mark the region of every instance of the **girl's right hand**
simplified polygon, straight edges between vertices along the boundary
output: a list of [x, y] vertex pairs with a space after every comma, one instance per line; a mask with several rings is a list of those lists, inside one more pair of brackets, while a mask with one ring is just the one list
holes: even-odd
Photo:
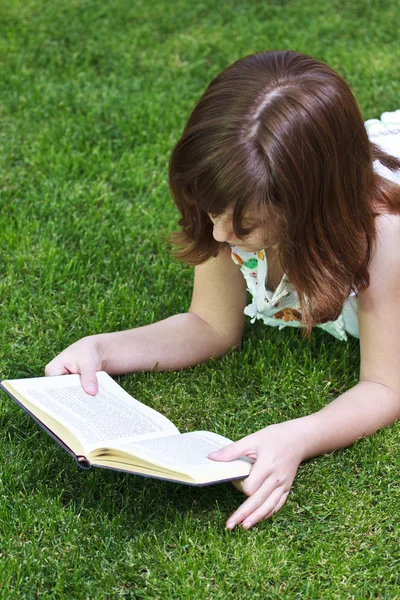
[[68, 347], [47, 364], [45, 368], [45, 376], [52, 376], [70, 374], [80, 374], [82, 387], [86, 393], [95, 396], [98, 391], [98, 384], [96, 372], [102, 370], [102, 361], [95, 336], [90, 336], [81, 339]]

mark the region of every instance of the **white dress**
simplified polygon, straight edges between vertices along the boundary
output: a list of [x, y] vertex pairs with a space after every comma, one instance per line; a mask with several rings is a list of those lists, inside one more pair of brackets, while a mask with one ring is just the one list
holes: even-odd
[[[266, 254], [264, 250], [256, 252], [245, 252], [233, 245], [231, 249], [233, 261], [240, 266], [241, 271], [246, 281], [248, 290], [252, 296], [252, 301], [245, 309], [245, 314], [251, 317], [251, 323], [258, 319], [262, 319], [266, 325], [282, 328], [287, 327], [302, 327], [301, 320], [299, 299], [296, 291], [290, 284], [285, 273], [274, 293], [267, 289], [266, 284], [268, 276], [268, 266]], [[400, 110], [392, 112], [383, 113], [380, 120], [372, 119], [365, 123], [370, 140], [390, 154], [400, 158]], [[347, 334], [359, 337], [356, 294], [353, 292], [345, 301], [341, 313], [337, 320], [315, 325], [341, 340], [347, 340]], [[375, 160], [374, 166], [375, 170], [385, 177], [400, 184], [400, 171], [394, 173]]]

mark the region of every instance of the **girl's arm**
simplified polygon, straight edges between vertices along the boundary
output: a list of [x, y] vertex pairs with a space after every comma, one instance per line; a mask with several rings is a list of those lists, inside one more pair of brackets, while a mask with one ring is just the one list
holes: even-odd
[[380, 427], [391, 424], [400, 417], [400, 320], [398, 316], [400, 299], [400, 215], [381, 215], [376, 221], [378, 237], [375, 254], [370, 266], [370, 286], [358, 296], [358, 316], [360, 335], [360, 380], [358, 384], [317, 413], [307, 418], [311, 429], [306, 446], [306, 457], [330, 451], [340, 447], [348, 446], [360, 437], [372, 435]]
[[256, 460], [249, 477], [240, 486], [248, 498], [227, 521], [227, 528], [240, 524], [247, 528], [277, 512], [285, 503], [299, 465], [304, 459], [350, 445], [359, 438], [371, 435], [379, 428], [390, 424], [400, 418], [400, 320], [398, 316], [400, 297], [400, 215], [377, 217], [377, 246], [370, 267], [370, 286], [358, 295], [358, 315], [360, 334], [360, 382], [316, 413], [298, 419], [271, 425], [209, 456], [216, 460], [232, 460], [242, 455], [248, 455]]
[[221, 356], [240, 343], [244, 322], [244, 309], [246, 302], [246, 288], [244, 279], [238, 267], [231, 259], [229, 246], [222, 250], [218, 256], [195, 268], [194, 287], [191, 305], [188, 313], [179, 314], [153, 324], [135, 329], [86, 337], [70, 346], [48, 364], [45, 371], [46, 375], [56, 375], [70, 373], [80, 373], [83, 387], [89, 393], [95, 394], [97, 390], [96, 371], [104, 370], [111, 374], [117, 374], [157, 368], [161, 370], [184, 368], [204, 361], [214, 356]]

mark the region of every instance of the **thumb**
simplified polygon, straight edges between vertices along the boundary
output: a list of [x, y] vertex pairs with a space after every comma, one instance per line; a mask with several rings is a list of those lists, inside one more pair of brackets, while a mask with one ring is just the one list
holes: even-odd
[[80, 373], [81, 379], [81, 384], [85, 392], [90, 395], [95, 396], [98, 392], [98, 382], [95, 367], [89, 364], [81, 365]]
[[232, 443], [220, 449], [221, 450], [214, 451], [208, 454], [208, 458], [212, 460], [225, 462], [230, 461], [245, 455], [249, 450], [248, 444], [245, 439], [243, 439], [236, 442]]

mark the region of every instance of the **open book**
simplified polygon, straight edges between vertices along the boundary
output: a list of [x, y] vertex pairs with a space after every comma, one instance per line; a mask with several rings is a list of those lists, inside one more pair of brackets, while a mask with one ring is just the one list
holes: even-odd
[[81, 387], [79, 375], [71, 375], [10, 380], [3, 381], [0, 386], [57, 441], [73, 456], [81, 467], [97, 466], [195, 485], [202, 485], [247, 477], [250, 471], [252, 462], [245, 457], [229, 462], [216, 462], [207, 458], [208, 453], [229, 444], [231, 440], [212, 432], [200, 431], [181, 434], [174, 424], [160, 413], [136, 400], [126, 392], [105, 372], [98, 372], [99, 391], [96, 396], [87, 395]]

